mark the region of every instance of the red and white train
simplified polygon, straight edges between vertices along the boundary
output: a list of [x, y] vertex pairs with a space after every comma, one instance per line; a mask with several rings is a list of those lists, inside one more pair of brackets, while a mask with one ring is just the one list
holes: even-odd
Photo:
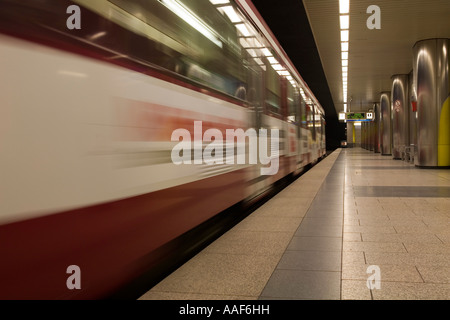
[[[153, 267], [152, 257], [161, 247], [237, 203], [250, 201], [270, 188], [275, 182], [288, 175], [295, 174], [325, 155], [325, 134], [324, 111], [253, 5], [250, 0], [42, 0], [38, 1], [0, 0], [0, 274], [0, 299], [106, 299]], [[212, 127], [224, 133], [228, 129], [279, 129], [278, 173], [274, 175], [261, 175], [262, 164], [174, 164], [170, 154], [177, 142], [170, 139], [175, 129], [183, 128], [193, 133], [194, 121], [202, 121], [204, 131]], [[79, 272], [80, 288], [69, 288], [70, 267], [79, 266]]]

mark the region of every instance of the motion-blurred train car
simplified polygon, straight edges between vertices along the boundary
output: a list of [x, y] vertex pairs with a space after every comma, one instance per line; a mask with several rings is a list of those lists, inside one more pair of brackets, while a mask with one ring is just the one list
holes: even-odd
[[[237, 203], [248, 202], [260, 195], [285, 176], [295, 174], [325, 155], [325, 134], [324, 111], [252, 4], [250, 0], [0, 0], [0, 299], [103, 299], [109, 297], [155, 266], [153, 255], [166, 244]], [[252, 149], [250, 135], [242, 143], [225, 141], [227, 130], [252, 130], [280, 133], [274, 147], [270, 135], [267, 140], [267, 159], [278, 162], [274, 172], [264, 175], [263, 170], [271, 163], [250, 161], [251, 153], [262, 148]], [[186, 148], [175, 156], [187, 161], [174, 163], [174, 152], [181, 141]], [[174, 135], [177, 130], [190, 136], [192, 140]], [[215, 139], [204, 134], [211, 129]]]

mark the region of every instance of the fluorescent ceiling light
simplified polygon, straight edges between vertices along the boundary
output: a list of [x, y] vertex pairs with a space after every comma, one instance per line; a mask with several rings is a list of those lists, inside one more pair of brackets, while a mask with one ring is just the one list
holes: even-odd
[[342, 67], [342, 71], [343, 73], [347, 73], [348, 71], [348, 66], [344, 67]]
[[272, 56], [272, 53], [267, 48], [263, 48], [262, 50], [261, 48], [261, 51], [263, 54], [264, 55], [267, 57]]
[[289, 74], [290, 73], [286, 70], [280, 70], [282, 71], [277, 71], [278, 74], [282, 76], [288, 76]]
[[242, 47], [247, 48], [251, 47], [251, 46], [245, 38], [239, 38], [239, 41]]
[[215, 36], [213, 31], [208, 25], [195, 15], [188, 9], [182, 5], [182, 4], [175, 0], [160, 0], [166, 7], [178, 16], [211, 41], [218, 46], [222, 48], [222, 42]]
[[[251, 38], [245, 38], [245, 41], [248, 47], [259, 48], [263, 47], [262, 46], [260, 42], [254, 37], [249, 37]], [[240, 42], [242, 40], [244, 40], [244, 38], [240, 38]]]
[[229, 0], [210, 0], [210, 2], [214, 5], [221, 4], [225, 4], [229, 3]]
[[250, 37], [251, 35], [251, 34], [247, 28], [244, 23], [239, 23], [241, 24], [236, 24], [237, 29], [241, 32], [242, 35], [246, 37]]
[[342, 59], [348, 59], [348, 52], [342, 52], [341, 57], [342, 55]]
[[275, 64], [271, 65], [273, 69], [278, 71], [279, 70], [283, 70], [284, 68], [279, 64]]
[[348, 66], [348, 60], [342, 60], [342, 66]]
[[348, 14], [349, 12], [349, 0], [339, 0], [339, 9], [340, 14]]
[[228, 17], [232, 23], [238, 23], [242, 22], [242, 20], [236, 12], [232, 6], [225, 6], [219, 8], [219, 11], [224, 12]]
[[349, 43], [347, 42], [341, 42], [341, 47], [342, 51], [348, 51], [349, 49]]
[[279, 61], [272, 56], [268, 57], [267, 56], [268, 61], [272, 64], [279, 64]]
[[340, 18], [340, 28], [343, 29], [349, 29], [349, 15], [341, 15]]
[[341, 30], [341, 41], [344, 42], [348, 42], [349, 40], [349, 30]]
[[249, 54], [253, 57], [257, 57], [257, 54], [254, 49], [246, 49]]

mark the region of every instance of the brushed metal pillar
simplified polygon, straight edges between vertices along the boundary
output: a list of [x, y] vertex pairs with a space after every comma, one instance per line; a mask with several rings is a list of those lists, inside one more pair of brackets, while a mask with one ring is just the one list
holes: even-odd
[[366, 149], [366, 137], [365, 126], [364, 122], [361, 122], [361, 127], [360, 125], [361, 131], [361, 147], [364, 149]]
[[413, 47], [413, 70], [414, 84], [417, 96], [417, 154], [415, 158], [415, 165], [423, 167], [438, 167], [450, 166], [450, 99], [449, 101], [450, 87], [448, 74], [449, 72], [449, 45], [450, 39], [429, 39], [418, 41]]
[[402, 74], [400, 75], [394, 75], [391, 77], [392, 81], [391, 102], [392, 133], [392, 155], [394, 159], [401, 159], [406, 146], [409, 146], [409, 121], [408, 88], [409, 79], [407, 74]]
[[359, 125], [361, 137], [361, 148], [364, 148], [364, 132], [362, 122], [360, 126]]
[[412, 152], [417, 144], [417, 140], [416, 119], [417, 111], [413, 110], [413, 105], [417, 100], [417, 96], [415, 90], [414, 82], [413, 71], [411, 71], [408, 76], [409, 81], [408, 86], [409, 100], [408, 98], [409, 114], [409, 143], [412, 150]]
[[392, 138], [391, 133], [391, 106], [390, 100], [391, 92], [382, 92], [380, 98], [380, 111], [381, 119], [380, 117], [381, 133], [381, 151], [382, 155], [391, 155], [392, 151], [391, 150], [391, 142]]
[[375, 151], [374, 144], [375, 139], [374, 138], [375, 128], [374, 123], [373, 121], [369, 121], [370, 135], [370, 151]]
[[364, 127], [363, 123], [362, 122], [360, 126], [361, 134], [361, 148], [365, 149], [365, 142]]
[[378, 103], [375, 103], [374, 106], [374, 127], [375, 132], [374, 139], [374, 151], [375, 153], [379, 153], [381, 152], [380, 141], [380, 136], [381, 132], [380, 127], [380, 115], [381, 117], [380, 111], [380, 107]]

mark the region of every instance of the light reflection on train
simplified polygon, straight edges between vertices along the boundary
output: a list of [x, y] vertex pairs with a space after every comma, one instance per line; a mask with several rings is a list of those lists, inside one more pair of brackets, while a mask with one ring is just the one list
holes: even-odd
[[[162, 0], [158, 1], [118, 0], [38, 1], [0, 0], [0, 59], [2, 102], [0, 109], [1, 182], [0, 191], [0, 299], [89, 299], [106, 298], [152, 267], [152, 253], [170, 241], [233, 205], [257, 197], [281, 178], [299, 172], [325, 155], [325, 134], [324, 111], [249, 0]], [[182, 128], [193, 134], [195, 121], [201, 121], [203, 133], [210, 129], [218, 129], [225, 137], [227, 129], [277, 129], [279, 133], [278, 151], [279, 167], [275, 175], [261, 175], [262, 163], [173, 164], [170, 154], [177, 142], [170, 139], [174, 130]], [[68, 29], [66, 8], [76, 4], [81, 10], [80, 29]], [[81, 273], [81, 289], [69, 289], [67, 268], [72, 265], [79, 266]], [[236, 148], [235, 157], [248, 153], [248, 148]]]

